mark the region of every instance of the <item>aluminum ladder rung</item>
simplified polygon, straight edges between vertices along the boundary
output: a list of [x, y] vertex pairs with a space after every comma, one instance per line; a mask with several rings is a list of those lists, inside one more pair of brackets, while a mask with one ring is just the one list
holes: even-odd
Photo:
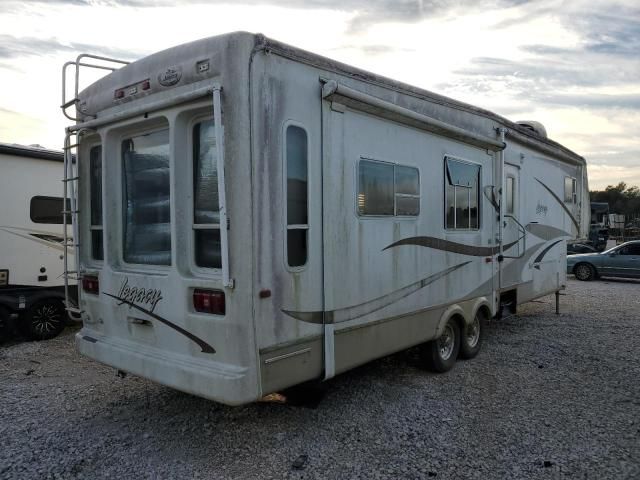
[[63, 214], [75, 214], [80, 213], [80, 210], [64, 210], [60, 212]]
[[63, 150], [69, 150], [77, 147], [80, 145], [77, 143], [69, 145], [68, 145], [64, 147], [63, 146]]
[[80, 177], [78, 176], [74, 176], [76, 177], [66, 178], [61, 181], [66, 182], [76, 181], [80, 179]]
[[72, 98], [72, 99], [62, 105], [61, 106], [62, 109], [65, 109], [73, 105], [79, 101], [79, 99], [77, 98]]

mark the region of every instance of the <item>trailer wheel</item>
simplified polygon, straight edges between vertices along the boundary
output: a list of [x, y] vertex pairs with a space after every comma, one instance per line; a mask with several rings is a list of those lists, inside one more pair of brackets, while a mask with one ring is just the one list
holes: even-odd
[[0, 306], [0, 339], [1, 339], [9, 334], [9, 311], [4, 307]]
[[435, 372], [442, 373], [450, 370], [454, 365], [460, 349], [460, 329], [455, 319], [450, 318], [445, 325], [442, 335], [438, 338], [429, 342], [422, 346], [421, 353], [424, 365], [427, 369]]
[[577, 279], [583, 281], [588, 281], [592, 280], [595, 276], [595, 269], [590, 264], [586, 263], [578, 263], [574, 268], [574, 274]]
[[24, 322], [25, 329], [28, 337], [35, 340], [44, 340], [52, 338], [58, 335], [65, 328], [66, 311], [62, 302], [58, 299], [48, 299], [37, 302], [29, 308], [25, 315]]
[[460, 348], [460, 358], [465, 359], [473, 359], [480, 351], [484, 336], [486, 317], [482, 310], [478, 310], [472, 322], [464, 327], [464, 329], [461, 335]]

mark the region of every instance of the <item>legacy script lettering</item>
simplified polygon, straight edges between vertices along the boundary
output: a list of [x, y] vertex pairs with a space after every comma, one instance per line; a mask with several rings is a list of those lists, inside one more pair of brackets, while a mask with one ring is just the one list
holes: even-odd
[[130, 287], [128, 284], [128, 278], [125, 278], [118, 293], [118, 299], [123, 301], [119, 304], [121, 305], [127, 302], [141, 304], [145, 304], [149, 306], [149, 311], [153, 312], [158, 302], [163, 299], [161, 290], [157, 289], [149, 289], [141, 287]]

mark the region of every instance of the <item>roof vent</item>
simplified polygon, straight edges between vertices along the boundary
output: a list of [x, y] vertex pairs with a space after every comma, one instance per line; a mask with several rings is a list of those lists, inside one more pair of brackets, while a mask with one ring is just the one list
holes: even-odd
[[515, 122], [520, 126], [534, 133], [543, 138], [547, 138], [547, 132], [544, 126], [540, 122], [534, 121], [530, 121], [521, 121]]

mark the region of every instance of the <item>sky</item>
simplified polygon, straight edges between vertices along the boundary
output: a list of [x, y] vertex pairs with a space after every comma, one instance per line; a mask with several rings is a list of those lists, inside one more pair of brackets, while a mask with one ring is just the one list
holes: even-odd
[[[61, 115], [61, 67], [80, 53], [95, 53], [130, 61], [181, 43], [238, 30], [261, 33], [284, 42], [496, 112], [512, 120], [536, 120], [544, 124], [550, 137], [588, 159], [590, 189], [599, 189], [623, 181], [630, 185], [640, 185], [640, 0], [449, 0], [191, 0], [0, 0], [0, 142], [60, 148], [68, 121]], [[82, 86], [96, 78], [82, 76]]]

